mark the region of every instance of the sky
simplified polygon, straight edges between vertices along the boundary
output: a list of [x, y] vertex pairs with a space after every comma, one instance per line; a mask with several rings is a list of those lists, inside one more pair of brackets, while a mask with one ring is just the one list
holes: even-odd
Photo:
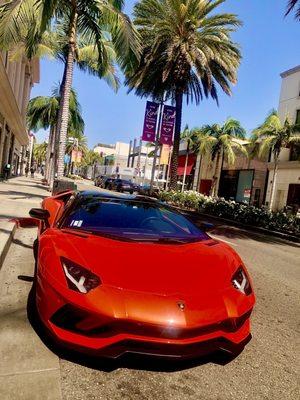
[[[219, 91], [219, 107], [211, 100], [204, 99], [198, 106], [192, 104], [184, 105], [182, 125], [188, 124], [190, 128], [213, 123], [221, 123], [228, 117], [233, 117], [240, 120], [245, 129], [249, 132], [262, 122], [270, 109], [278, 107], [281, 81], [280, 73], [300, 64], [300, 48], [299, 44], [300, 24], [291, 16], [284, 18], [284, 12], [288, 0], [227, 0], [218, 11], [234, 13], [243, 21], [243, 26], [234, 33], [233, 38], [241, 47], [243, 59], [238, 74], [238, 82], [233, 88], [233, 95], [229, 97]], [[85, 133], [88, 139], [89, 147], [94, 147], [98, 142], [112, 144], [118, 141], [128, 142], [132, 139], [141, 137], [146, 99], [140, 99], [132, 93], [127, 95], [127, 88], [122, 85], [117, 94], [103, 81], [75, 69], [73, 85], [77, 91], [81, 105], [86, 126]], [[31, 96], [49, 96], [54, 85], [60, 81], [63, 71], [63, 67], [61, 63], [49, 60], [41, 60], [41, 74], [40, 83], [33, 88]], [[130, 15], [136, 0], [125, 0], [125, 11]], [[46, 132], [40, 130], [37, 134], [38, 141], [43, 141], [47, 136]]]

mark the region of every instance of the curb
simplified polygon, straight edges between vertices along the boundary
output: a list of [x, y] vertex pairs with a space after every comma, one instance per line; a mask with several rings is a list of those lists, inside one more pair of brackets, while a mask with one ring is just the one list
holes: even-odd
[[15, 233], [17, 226], [15, 222], [5, 221], [0, 221], [0, 270], [1, 268], [6, 256], [9, 249]]

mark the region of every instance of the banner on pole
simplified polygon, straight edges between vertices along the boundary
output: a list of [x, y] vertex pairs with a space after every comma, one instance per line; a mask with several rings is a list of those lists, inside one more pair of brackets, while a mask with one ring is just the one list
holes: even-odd
[[160, 164], [163, 165], [168, 165], [169, 163], [169, 158], [171, 147], [168, 145], [162, 145], [160, 159]]
[[147, 101], [146, 108], [144, 123], [142, 139], [144, 141], [150, 142], [154, 142], [156, 139], [156, 128], [158, 113], [159, 104], [154, 102]]
[[71, 158], [71, 162], [81, 163], [82, 159], [82, 153], [81, 151], [73, 150], [72, 149]]
[[172, 145], [173, 143], [173, 136], [175, 124], [176, 116], [176, 108], [172, 106], [166, 105], [165, 104], [163, 111], [162, 123], [161, 127], [160, 138], [160, 142], [161, 144], [165, 144]]

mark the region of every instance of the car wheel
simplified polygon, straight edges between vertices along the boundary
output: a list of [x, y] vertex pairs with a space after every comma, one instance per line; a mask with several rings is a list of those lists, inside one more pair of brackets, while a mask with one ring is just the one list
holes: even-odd
[[130, 190], [130, 194], [133, 194], [133, 190]]

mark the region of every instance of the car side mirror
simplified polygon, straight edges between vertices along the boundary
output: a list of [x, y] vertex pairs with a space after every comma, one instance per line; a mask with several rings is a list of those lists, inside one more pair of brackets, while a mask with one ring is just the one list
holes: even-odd
[[44, 221], [47, 221], [50, 216], [50, 214], [48, 210], [39, 208], [33, 208], [29, 211], [29, 215], [33, 218]]

